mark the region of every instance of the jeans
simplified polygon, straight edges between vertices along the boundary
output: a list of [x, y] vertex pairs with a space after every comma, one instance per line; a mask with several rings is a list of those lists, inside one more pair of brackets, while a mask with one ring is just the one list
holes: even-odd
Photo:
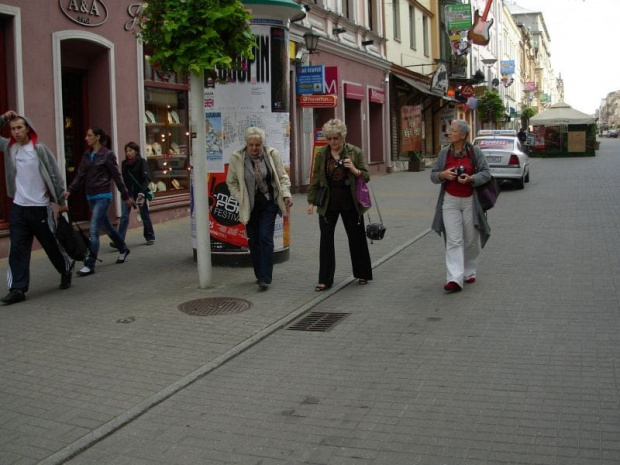
[[89, 255], [84, 265], [94, 270], [100, 245], [99, 234], [99, 229], [104, 229], [110, 238], [118, 247], [120, 253], [125, 253], [128, 249], [123, 239], [111, 223], [107, 215], [111, 199], [103, 199], [89, 200], [89, 204], [92, 212], [89, 231], [90, 249]]
[[276, 216], [279, 210], [277, 205], [273, 201], [263, 202], [255, 201], [254, 207], [251, 213], [250, 219], [246, 226], [246, 234], [248, 238], [250, 253], [255, 275], [258, 281], [268, 284], [272, 282], [274, 243], [273, 237], [274, 233]]
[[447, 282], [454, 282], [462, 287], [464, 279], [475, 277], [480, 250], [479, 241], [479, 232], [474, 226], [474, 217], [473, 196], [463, 198], [450, 195], [446, 191], [442, 208], [446, 243], [446, 252]]
[[[155, 236], [153, 227], [149, 212], [148, 203], [145, 199], [143, 204], [138, 207], [143, 225], [143, 234], [146, 241], [155, 240]], [[125, 239], [129, 223], [129, 218], [131, 211], [131, 207], [127, 206], [123, 201], [122, 206], [122, 214], [119, 225], [118, 232], [122, 239]]]

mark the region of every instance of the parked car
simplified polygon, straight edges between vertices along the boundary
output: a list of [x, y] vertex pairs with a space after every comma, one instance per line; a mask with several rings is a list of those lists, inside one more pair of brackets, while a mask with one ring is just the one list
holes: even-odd
[[477, 137], [474, 139], [473, 144], [478, 146], [486, 157], [488, 163], [492, 174], [498, 181], [508, 180], [514, 183], [518, 189], [523, 189], [526, 182], [530, 181], [530, 164], [529, 157], [524, 147], [518, 138], [516, 130], [480, 130]]
[[608, 137], [613, 138], [617, 138], [618, 136], [618, 130], [614, 129], [612, 130], [610, 130], [608, 134]]

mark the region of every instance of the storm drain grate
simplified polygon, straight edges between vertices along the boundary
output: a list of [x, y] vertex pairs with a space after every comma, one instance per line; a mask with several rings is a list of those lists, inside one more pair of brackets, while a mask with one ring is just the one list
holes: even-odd
[[206, 298], [189, 301], [178, 305], [178, 309], [182, 312], [194, 316], [203, 316], [224, 315], [237, 314], [247, 310], [252, 307], [252, 303], [246, 300], [238, 298], [218, 297], [216, 298]]
[[305, 317], [286, 328], [289, 330], [327, 332], [331, 329], [344, 318], [350, 314], [348, 313], [338, 313], [316, 312], [311, 312]]

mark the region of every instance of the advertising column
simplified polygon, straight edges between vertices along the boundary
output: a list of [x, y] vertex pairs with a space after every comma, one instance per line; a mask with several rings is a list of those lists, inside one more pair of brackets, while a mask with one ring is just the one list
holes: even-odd
[[[250, 265], [249, 249], [244, 225], [239, 222], [239, 210], [237, 201], [231, 195], [225, 182], [231, 154], [245, 147], [245, 130], [250, 127], [260, 127], [266, 134], [265, 146], [275, 148], [281, 155], [287, 173], [290, 167], [289, 78], [289, 44], [288, 17], [299, 12], [301, 7], [292, 1], [280, 1], [272, 4], [268, 1], [245, 6], [252, 10], [251, 30], [256, 36], [257, 45], [253, 59], [242, 59], [238, 69], [222, 72], [214, 79], [206, 79], [204, 90], [204, 106], [206, 137], [210, 233], [211, 237], [211, 250], [213, 261], [231, 265]], [[289, 220], [280, 213], [276, 219], [274, 237], [275, 262], [287, 260], [290, 243], [290, 231]]]

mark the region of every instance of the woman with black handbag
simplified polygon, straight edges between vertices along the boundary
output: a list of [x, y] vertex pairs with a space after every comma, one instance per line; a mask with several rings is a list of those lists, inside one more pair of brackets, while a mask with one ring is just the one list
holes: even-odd
[[340, 120], [333, 119], [324, 124], [322, 129], [328, 144], [317, 153], [314, 163], [312, 179], [307, 194], [307, 213], [312, 216], [315, 205], [319, 216], [320, 236], [320, 256], [319, 281], [314, 290], [318, 292], [324, 291], [333, 285], [336, 264], [335, 255], [334, 235], [338, 217], [341, 216], [348, 240], [354, 277], [358, 279], [359, 285], [364, 285], [373, 279], [372, 268], [364, 224], [363, 215], [369, 208], [360, 205], [356, 198], [356, 177], [368, 182], [370, 178], [362, 152], [359, 148], [345, 142], [347, 131], [346, 125]]
[[447, 282], [444, 287], [445, 291], [454, 292], [461, 291], [464, 283], [472, 284], [476, 281], [477, 264], [480, 251], [490, 236], [490, 228], [474, 187], [482, 185], [491, 179], [491, 173], [485, 157], [481, 150], [467, 142], [470, 131], [470, 125], [464, 120], [453, 120], [447, 133], [451, 144], [442, 148], [431, 172], [431, 181], [436, 184], [442, 184], [431, 229], [444, 236], [446, 251]]
[[[150, 179], [147, 161], [141, 157], [139, 145], [134, 142], [130, 142], [125, 145], [125, 153], [126, 157], [121, 164], [121, 170], [124, 182], [128, 190], [130, 196], [138, 207], [143, 226], [143, 234], [147, 245], [153, 245], [155, 241], [155, 235], [149, 211], [149, 206], [146, 196]], [[131, 208], [125, 204], [122, 204], [122, 214], [119, 225], [118, 231], [124, 241], [128, 227]], [[111, 241], [110, 246], [116, 248], [115, 244]]]

